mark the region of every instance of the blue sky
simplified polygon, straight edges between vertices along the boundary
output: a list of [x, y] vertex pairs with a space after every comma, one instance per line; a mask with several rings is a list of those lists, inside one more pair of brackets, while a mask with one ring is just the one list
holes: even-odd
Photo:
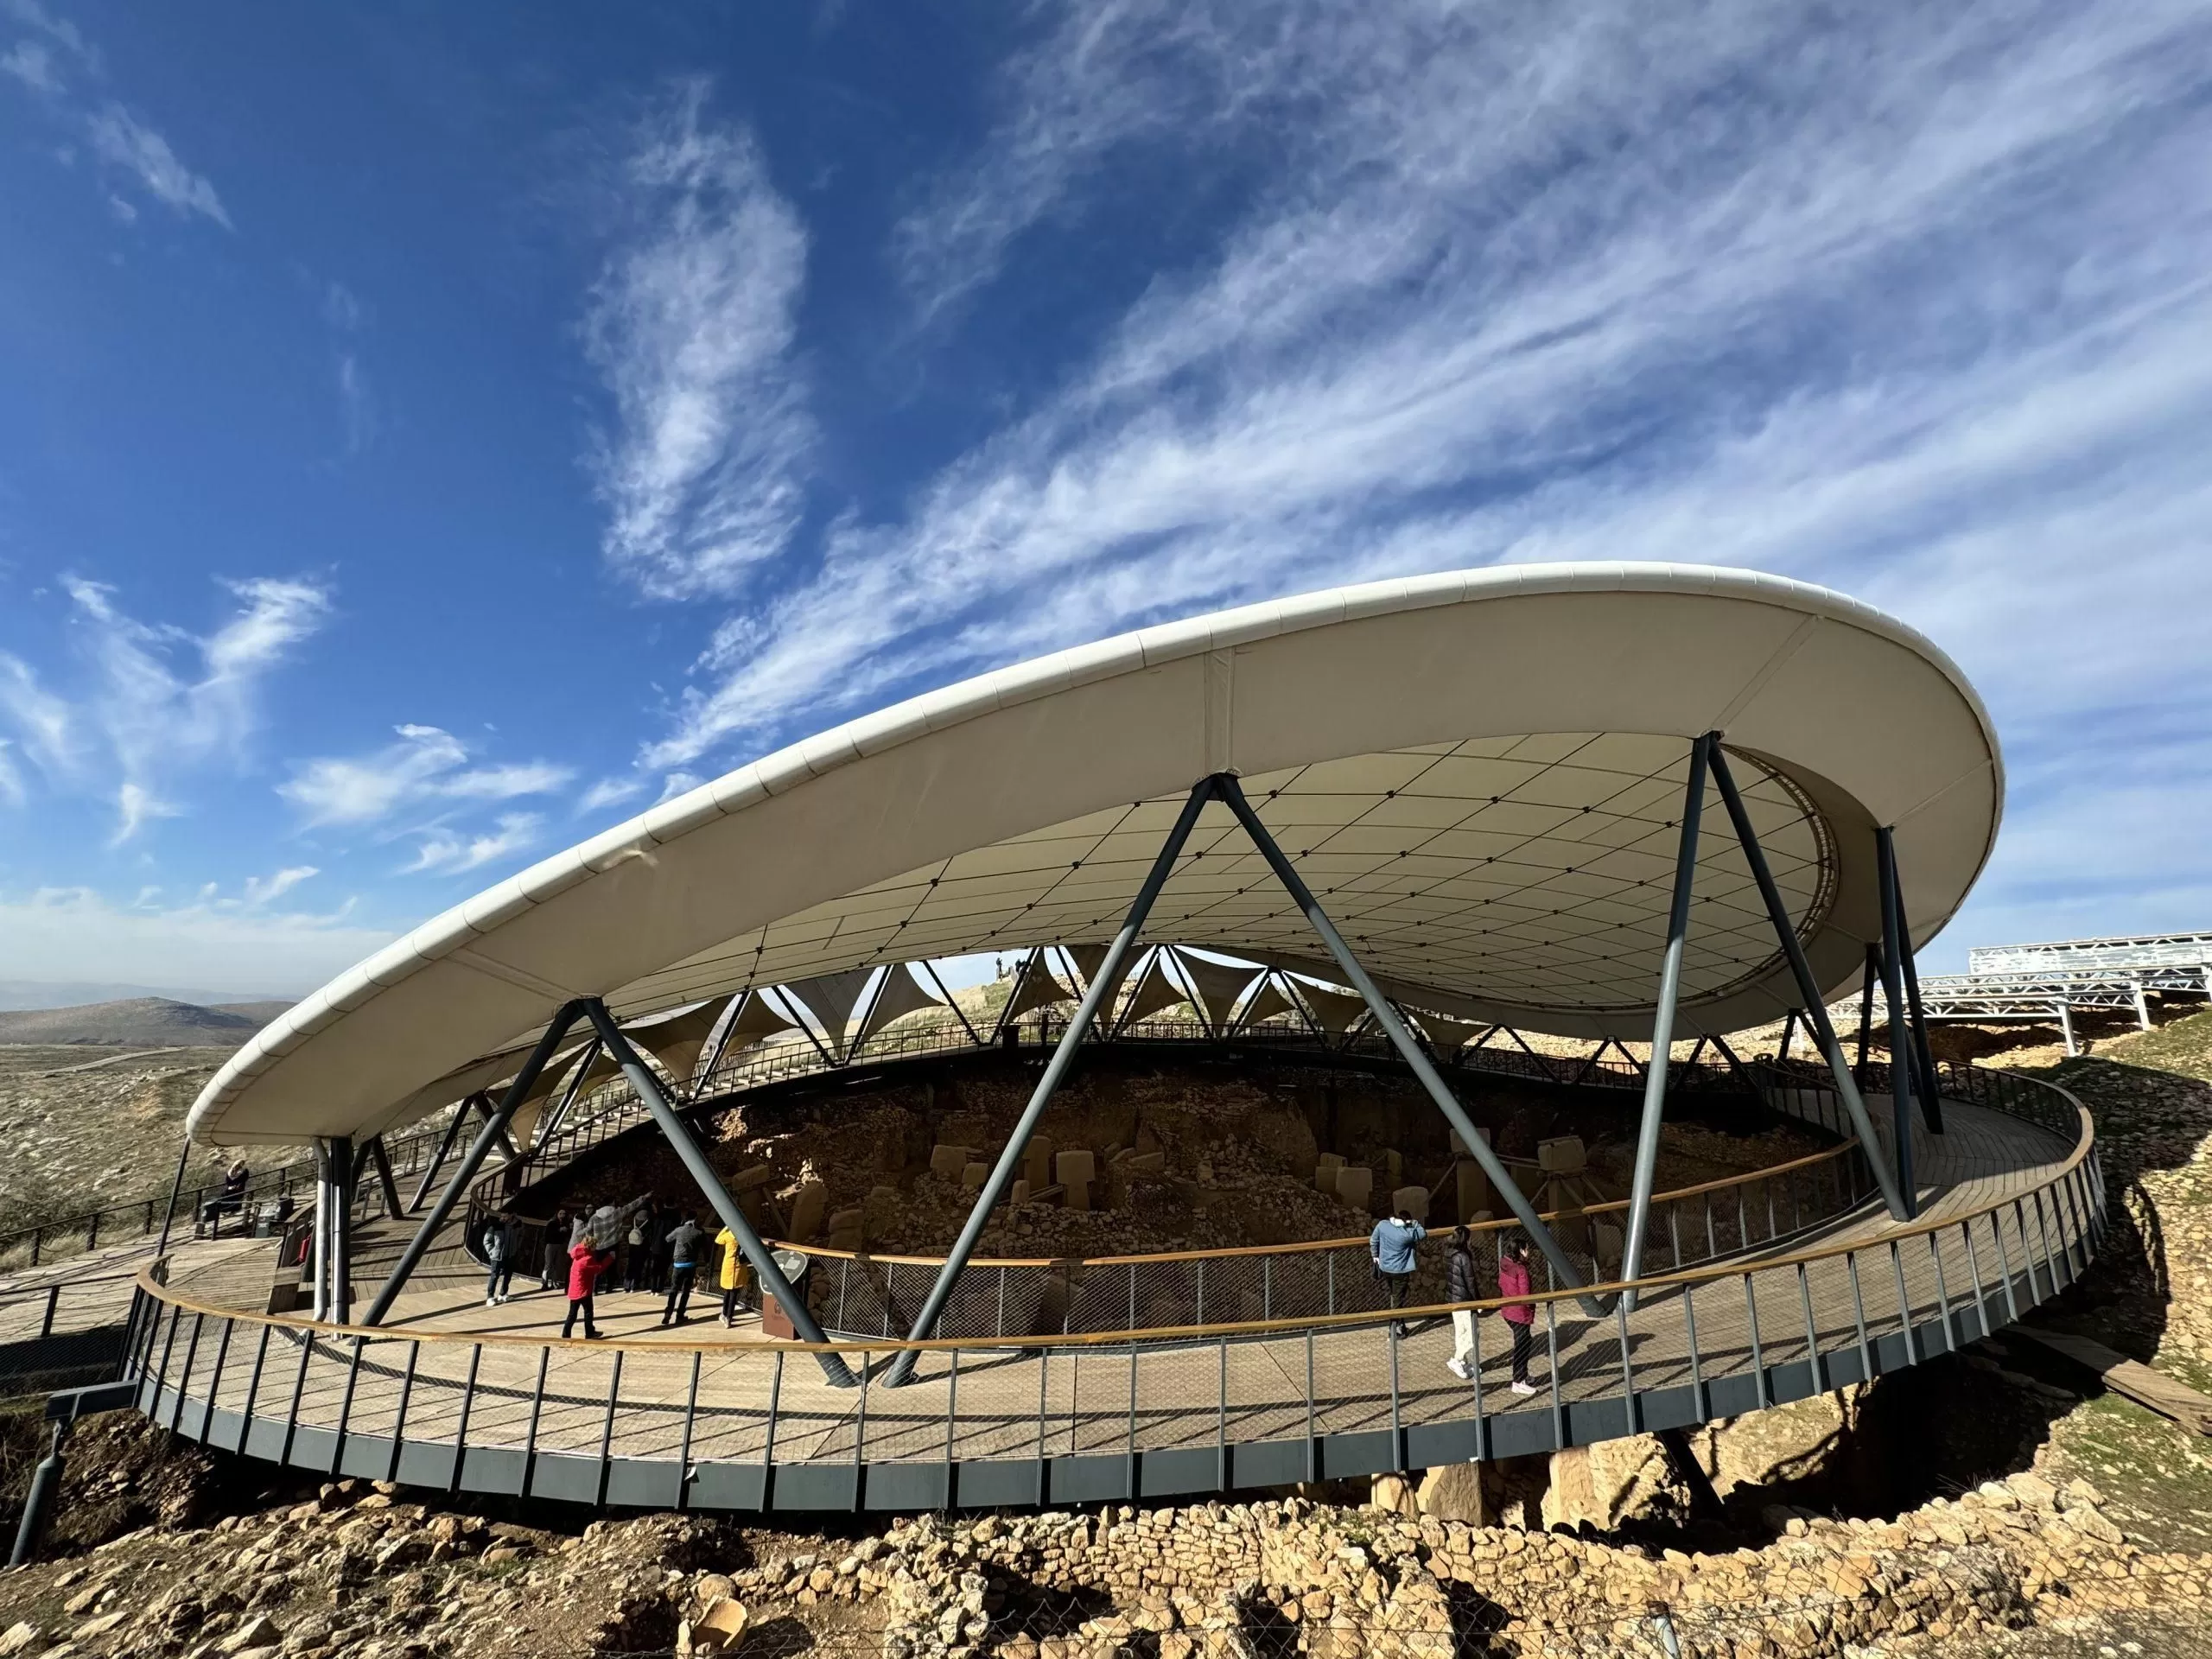
[[431, 912], [662, 796], [816, 728], [965, 674], [1166, 617], [1340, 582], [1520, 559], [1664, 558], [1746, 565], [1833, 585], [1899, 613], [1946, 645], [1986, 693], [2007, 747], [2012, 790], [1998, 859], [1930, 965], [1961, 966], [1967, 943], [2212, 924], [2202, 848], [2212, 788], [2212, 6], [2167, 4], [1255, 7], [1192, 0], [916, 7], [845, 5], [143, 7], [0, 1], [0, 977], [301, 992]]

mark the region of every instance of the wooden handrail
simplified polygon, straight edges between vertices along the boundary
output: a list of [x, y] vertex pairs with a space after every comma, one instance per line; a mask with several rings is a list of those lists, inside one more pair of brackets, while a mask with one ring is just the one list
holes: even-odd
[[[969, 1262], [969, 1268], [1081, 1267], [1084, 1268], [1321, 1252], [1366, 1245], [1367, 1234], [1326, 1240], [1148, 1254], [1088, 1257], [1001, 1258], [976, 1256]], [[1829, 1162], [1859, 1149], [1853, 1141], [1766, 1169], [1654, 1194], [1653, 1205], [1698, 1197], [1707, 1192], [1763, 1181], [1815, 1165]], [[943, 1257], [836, 1249], [784, 1241], [770, 1241], [771, 1246], [825, 1260], [935, 1268], [942, 1265]], [[1548, 1222], [1567, 1217], [1595, 1216], [1624, 1211], [1631, 1201], [1621, 1199], [1540, 1213], [1540, 1219]], [[1510, 1217], [1465, 1224], [1474, 1233], [1513, 1230], [1521, 1224]], [[1446, 1230], [1440, 1225], [1431, 1234]]]

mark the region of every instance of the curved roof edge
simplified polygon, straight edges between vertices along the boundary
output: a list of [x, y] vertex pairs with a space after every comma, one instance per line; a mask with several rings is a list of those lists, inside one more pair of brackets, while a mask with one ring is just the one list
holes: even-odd
[[[1264, 639], [1370, 616], [1525, 594], [1618, 592], [1705, 593], [1763, 602], [1851, 624], [1910, 650], [1938, 668], [1972, 710], [1987, 741], [2002, 817], [2003, 753], [1985, 704], [1953, 659], [1923, 634], [1866, 603], [1820, 586], [1750, 570], [1680, 563], [1610, 562], [1496, 566], [1342, 587], [1258, 603], [1128, 632], [996, 670], [903, 701], [779, 749], [551, 856], [433, 918], [330, 982], [258, 1032], [210, 1079], [188, 1115], [187, 1135], [195, 1135], [207, 1116], [273, 1063], [410, 976], [542, 903], [623, 862], [842, 766], [973, 719], [1077, 686]], [[1995, 820], [1975, 874], [1995, 845]], [[1930, 935], [1949, 918], [1931, 918]]]

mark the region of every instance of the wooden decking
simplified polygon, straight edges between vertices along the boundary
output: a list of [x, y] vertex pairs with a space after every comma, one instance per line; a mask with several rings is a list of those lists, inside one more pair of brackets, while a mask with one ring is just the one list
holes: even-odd
[[[497, 1308], [483, 1306], [481, 1272], [454, 1249], [431, 1261], [378, 1332], [359, 1337], [225, 1316], [260, 1308], [270, 1275], [265, 1247], [193, 1246], [173, 1262], [162, 1316], [145, 1345], [146, 1404], [162, 1420], [269, 1455], [271, 1434], [353, 1468], [347, 1448], [436, 1445], [518, 1453], [521, 1487], [530, 1487], [533, 1461], [566, 1457], [613, 1464], [852, 1467], [1128, 1459], [1135, 1491], [1138, 1458], [1209, 1452], [1230, 1484], [1233, 1449], [1388, 1435], [1400, 1461], [1409, 1446], [1471, 1444], [1477, 1452], [1600, 1437], [1659, 1421], [1768, 1402], [1795, 1366], [1794, 1394], [1890, 1368], [2013, 1317], [2085, 1267], [2094, 1240], [2087, 1148], [1997, 1109], [1948, 1101], [1947, 1135], [1918, 1141], [1922, 1220], [1906, 1228], [1864, 1208], [1778, 1255], [1757, 1253], [1651, 1287], [1633, 1313], [1565, 1298], [1539, 1303], [1529, 1397], [1510, 1391], [1509, 1326], [1493, 1313], [1478, 1318], [1480, 1384], [1451, 1376], [1452, 1321], [1421, 1317], [1402, 1339], [1376, 1315], [1275, 1325], [930, 1347], [907, 1387], [831, 1387], [812, 1352], [763, 1337], [753, 1321], [660, 1328], [660, 1298], [613, 1292], [601, 1300], [605, 1343], [557, 1339], [566, 1299], [531, 1287]], [[854, 1370], [880, 1370], [897, 1344], [845, 1344]], [[372, 1283], [392, 1237], [363, 1239], [363, 1278]]]

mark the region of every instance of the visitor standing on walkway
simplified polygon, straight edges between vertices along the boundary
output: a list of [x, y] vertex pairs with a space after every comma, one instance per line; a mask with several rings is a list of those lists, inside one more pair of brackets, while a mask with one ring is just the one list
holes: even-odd
[[663, 1326], [681, 1325], [688, 1322], [688, 1309], [699, 1254], [705, 1239], [703, 1231], [690, 1217], [685, 1216], [663, 1238], [670, 1260], [667, 1300], [662, 1320]]
[[598, 1249], [592, 1237], [585, 1236], [571, 1249], [568, 1288], [569, 1307], [561, 1334], [564, 1339], [569, 1337], [581, 1312], [586, 1340], [600, 1338], [594, 1319], [594, 1299], [597, 1281], [614, 1260], [613, 1249]]
[[721, 1251], [719, 1281], [721, 1296], [721, 1317], [722, 1324], [727, 1327], [734, 1325], [739, 1288], [744, 1285], [748, 1269], [742, 1259], [739, 1242], [731, 1230], [724, 1225], [717, 1234], [715, 1243]]
[[[1400, 1209], [1395, 1215], [1378, 1221], [1370, 1235], [1370, 1255], [1375, 1271], [1385, 1282], [1389, 1307], [1403, 1308], [1417, 1265], [1416, 1248], [1427, 1237], [1427, 1231], [1407, 1210]], [[1403, 1322], [1395, 1322], [1392, 1327], [1394, 1334], [1402, 1338], [1408, 1333]]]
[[564, 1207], [557, 1211], [544, 1226], [542, 1243], [541, 1288], [549, 1291], [561, 1287], [565, 1281], [573, 1217]]
[[[1529, 1359], [1532, 1346], [1533, 1306], [1529, 1302], [1509, 1300], [1500, 1311], [1512, 1334], [1511, 1392], [1524, 1396], [1535, 1395], [1535, 1389], [1529, 1379]], [[1516, 1239], [1501, 1251], [1498, 1272], [1499, 1296], [1509, 1299], [1524, 1297], [1531, 1294], [1530, 1247], [1525, 1240]]]
[[[1447, 1300], [1455, 1303], [1471, 1302], [1481, 1299], [1470, 1228], [1462, 1225], [1454, 1228], [1446, 1259]], [[1452, 1314], [1454, 1336], [1454, 1351], [1445, 1364], [1451, 1373], [1464, 1379], [1475, 1379], [1476, 1310], [1459, 1307]]]
[[512, 1211], [503, 1210], [494, 1212], [486, 1224], [481, 1236], [481, 1246], [487, 1266], [485, 1306], [491, 1306], [504, 1303], [509, 1296], [519, 1243], [518, 1229]]

